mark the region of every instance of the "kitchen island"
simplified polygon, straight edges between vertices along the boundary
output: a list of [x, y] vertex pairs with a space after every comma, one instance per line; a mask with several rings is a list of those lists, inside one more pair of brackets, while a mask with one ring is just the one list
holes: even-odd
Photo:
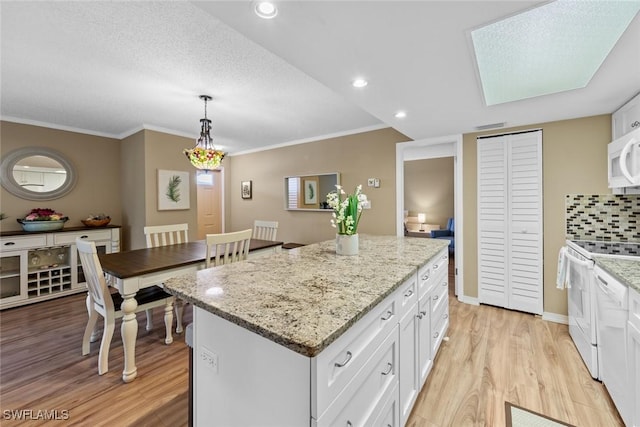
[[[409, 413], [417, 393], [402, 393], [402, 389], [418, 389], [423, 384], [435, 354], [448, 325], [447, 282], [447, 242], [435, 239], [361, 235], [359, 256], [337, 256], [333, 240], [310, 245], [270, 256], [200, 271], [171, 279], [165, 283], [166, 290], [194, 304], [194, 418], [196, 425], [272, 425], [277, 426], [334, 425], [365, 425], [388, 417], [392, 425], [400, 425], [401, 413]], [[403, 353], [401, 319], [408, 319], [411, 325], [405, 339], [413, 340]], [[400, 371], [411, 373], [403, 385]]]

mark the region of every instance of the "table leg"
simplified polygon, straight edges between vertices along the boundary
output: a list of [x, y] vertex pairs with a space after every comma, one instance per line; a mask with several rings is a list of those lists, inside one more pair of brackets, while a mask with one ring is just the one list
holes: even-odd
[[133, 381], [137, 375], [137, 368], [135, 362], [135, 347], [137, 335], [138, 324], [135, 311], [138, 305], [135, 299], [135, 293], [131, 294], [123, 295], [123, 300], [121, 308], [123, 315], [121, 328], [122, 342], [123, 340], [124, 360], [123, 381], [126, 383]]

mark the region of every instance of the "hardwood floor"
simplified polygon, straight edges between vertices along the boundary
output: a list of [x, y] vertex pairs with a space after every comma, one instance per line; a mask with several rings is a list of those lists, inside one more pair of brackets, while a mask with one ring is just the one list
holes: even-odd
[[[102, 376], [97, 375], [98, 342], [92, 344], [90, 356], [81, 356], [81, 339], [86, 322], [85, 297], [81, 294], [0, 312], [0, 422], [1, 426], [84, 425], [186, 427], [188, 418], [188, 350], [182, 335], [174, 335], [174, 343], [168, 346], [163, 344], [164, 331], [161, 309], [155, 311], [155, 329], [150, 332], [145, 331], [143, 321], [139, 321], [137, 356], [138, 378], [128, 385], [122, 382], [123, 351], [118, 325], [112, 341], [108, 372]], [[455, 426], [505, 426], [504, 400], [577, 426], [623, 426], [622, 422], [602, 384], [591, 379], [568, 334], [566, 325], [551, 323], [531, 315], [485, 306], [478, 307], [459, 303], [452, 294], [450, 301], [449, 341], [443, 342], [432, 371], [407, 423], [412, 427]], [[69, 416], [66, 421], [19, 421], [9, 419], [7, 410], [31, 410], [34, 418], [42, 411], [57, 410], [59, 417]], [[191, 309], [189, 304], [185, 314], [185, 325], [191, 321]]]

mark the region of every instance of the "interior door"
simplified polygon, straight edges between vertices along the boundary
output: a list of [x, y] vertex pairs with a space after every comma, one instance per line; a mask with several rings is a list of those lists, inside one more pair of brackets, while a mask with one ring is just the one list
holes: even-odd
[[538, 130], [512, 134], [478, 138], [478, 250], [479, 302], [542, 315], [543, 308], [542, 231], [542, 131]]
[[197, 177], [197, 214], [198, 220], [197, 239], [204, 239], [207, 234], [218, 234], [223, 232], [222, 221], [222, 173], [218, 170], [206, 172], [198, 172]]

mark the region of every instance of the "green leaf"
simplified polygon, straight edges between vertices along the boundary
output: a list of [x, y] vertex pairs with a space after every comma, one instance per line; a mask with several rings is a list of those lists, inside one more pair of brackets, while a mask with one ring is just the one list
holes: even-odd
[[165, 194], [169, 200], [176, 203], [180, 201], [181, 196], [179, 187], [182, 181], [180, 177], [174, 174], [169, 180]]

